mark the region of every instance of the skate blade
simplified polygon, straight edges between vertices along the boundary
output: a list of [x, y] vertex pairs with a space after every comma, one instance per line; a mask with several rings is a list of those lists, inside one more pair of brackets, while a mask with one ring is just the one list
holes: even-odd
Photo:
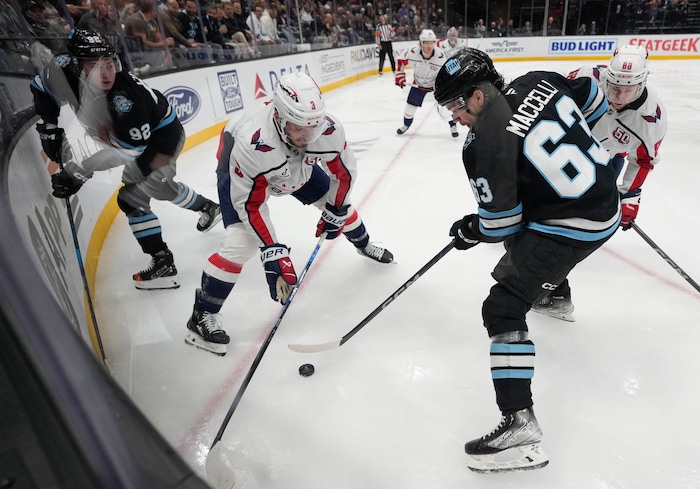
[[203, 339], [194, 333], [188, 330], [185, 337], [185, 343], [187, 344], [219, 356], [225, 356], [227, 352], [226, 344], [221, 344], [209, 342]]
[[510, 448], [493, 454], [483, 455], [468, 455], [468, 468], [474, 472], [487, 474], [490, 473], [513, 472], [538, 469], [546, 466], [549, 461], [548, 456], [537, 443]]
[[576, 322], [572, 312], [565, 313], [561, 312], [557, 312], [537, 309], [533, 307], [531, 310], [540, 314], [555, 318], [561, 320], [569, 322]]
[[150, 290], [171, 289], [175, 289], [180, 287], [179, 281], [174, 277], [162, 277], [160, 278], [154, 279], [146, 281], [134, 280], [134, 285], [136, 289], [143, 290]]

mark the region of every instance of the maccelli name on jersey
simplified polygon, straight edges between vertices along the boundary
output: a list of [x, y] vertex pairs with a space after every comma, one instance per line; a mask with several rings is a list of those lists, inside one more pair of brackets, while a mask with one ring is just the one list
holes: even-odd
[[506, 130], [522, 138], [524, 138], [531, 125], [538, 117], [540, 112], [545, 108], [548, 103], [559, 91], [552, 84], [542, 79], [536, 86], [523, 100], [510, 120]]

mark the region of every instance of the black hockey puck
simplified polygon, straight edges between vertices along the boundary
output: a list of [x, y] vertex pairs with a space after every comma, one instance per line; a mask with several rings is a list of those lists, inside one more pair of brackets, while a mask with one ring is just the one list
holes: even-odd
[[304, 364], [299, 367], [299, 374], [304, 377], [308, 377], [314, 374], [315, 370], [314, 366], [311, 364]]

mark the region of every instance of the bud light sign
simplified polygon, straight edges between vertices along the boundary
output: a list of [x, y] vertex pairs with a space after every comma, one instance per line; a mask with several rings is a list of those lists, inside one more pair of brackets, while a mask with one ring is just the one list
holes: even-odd
[[177, 86], [169, 89], [164, 94], [164, 95], [175, 112], [176, 115], [182, 124], [186, 123], [195, 117], [201, 108], [201, 101], [197, 92], [189, 88], [181, 86]]

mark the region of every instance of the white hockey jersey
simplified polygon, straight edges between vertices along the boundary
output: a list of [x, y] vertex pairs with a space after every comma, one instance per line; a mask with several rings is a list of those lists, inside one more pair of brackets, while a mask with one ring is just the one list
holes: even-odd
[[460, 49], [468, 46], [467, 39], [463, 38], [456, 38], [454, 46], [451, 44], [449, 38], [440, 39], [437, 43], [437, 47], [439, 47], [443, 52], [448, 59]]
[[399, 71], [403, 71], [406, 64], [410, 65], [413, 69], [414, 74], [413, 79], [412, 86], [426, 90], [434, 90], [435, 80], [440, 69], [446, 62], [447, 58], [442, 50], [436, 46], [432, 55], [429, 59], [425, 59], [422, 54], [421, 45], [416, 45], [407, 51], [406, 56], [398, 62]]
[[[659, 161], [659, 148], [667, 130], [667, 113], [657, 94], [647, 86], [639, 98], [620, 111], [610, 105], [605, 115], [593, 127], [592, 132], [612, 157], [619, 154], [626, 155], [628, 164], [618, 189], [623, 194], [640, 187], [648, 174]], [[568, 78], [589, 77], [595, 79], [599, 87], [604, 91], [603, 82], [606, 65], [585, 66], [568, 74]]]
[[[320, 137], [305, 148], [288, 147], [282, 140], [273, 122], [274, 105], [269, 103], [262, 108], [251, 110], [239, 118], [232, 118], [223, 130], [233, 136], [234, 141], [229, 160], [229, 171], [231, 176], [230, 195], [233, 206], [242, 222], [258, 237], [260, 247], [278, 242], [270, 217], [267, 202], [268, 197], [288, 195], [300, 189], [310, 179], [314, 165], [320, 165], [330, 178], [330, 187], [323, 205], [327, 203], [338, 206], [350, 204], [349, 197], [356, 175], [356, 160], [346, 141], [343, 127], [333, 116], [326, 115], [326, 128]], [[219, 155], [220, 161], [226, 156]]]

